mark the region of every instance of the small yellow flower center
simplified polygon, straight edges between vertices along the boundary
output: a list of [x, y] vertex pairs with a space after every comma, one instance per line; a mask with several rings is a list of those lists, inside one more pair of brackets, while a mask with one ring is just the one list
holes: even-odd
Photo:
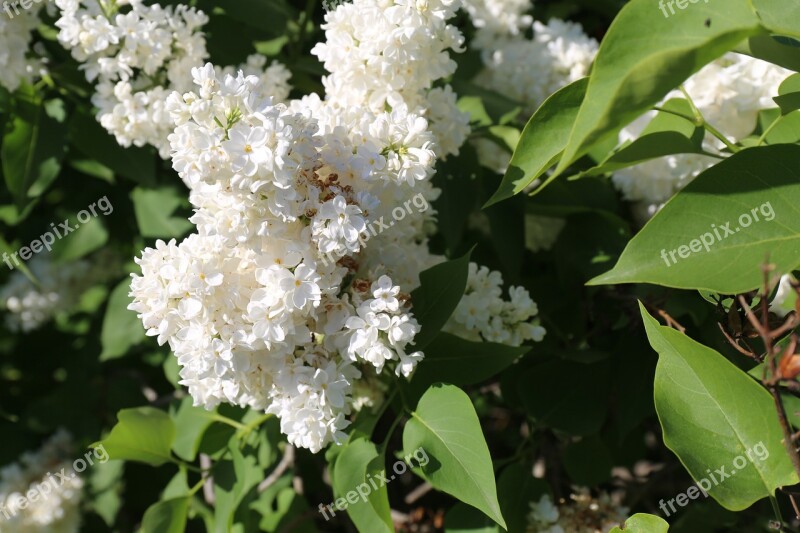
[[250, 144], [246, 144], [244, 148], [245, 153], [252, 153], [253, 151], [252, 147]]

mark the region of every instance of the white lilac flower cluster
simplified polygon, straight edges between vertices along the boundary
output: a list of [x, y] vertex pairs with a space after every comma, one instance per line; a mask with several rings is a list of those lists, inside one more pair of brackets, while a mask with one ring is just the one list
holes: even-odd
[[40, 23], [38, 12], [41, 6], [37, 5], [29, 10], [21, 11], [12, 18], [6, 17], [4, 13], [0, 13], [0, 86], [13, 92], [24, 82], [30, 82], [34, 76], [41, 68], [40, 60], [30, 58], [29, 55], [32, 33]]
[[[755, 130], [759, 110], [775, 107], [772, 97], [777, 95], [779, 85], [791, 73], [785, 69], [751, 57], [733, 53], [729, 53], [705, 67], [686, 81], [684, 87], [705, 119], [734, 142], [742, 140]], [[645, 220], [654, 214], [661, 205], [703, 171], [713, 165], [718, 160], [699, 154], [677, 154], [650, 161], [618, 171], [613, 176], [613, 182], [626, 199], [640, 203], [638, 210]], [[637, 138], [657, 112], [653, 111], [641, 117], [620, 132], [620, 142], [629, 141]], [[704, 140], [704, 149], [717, 154], [724, 148], [722, 142], [709, 134]], [[681, 92], [675, 90], [664, 99], [684, 97]]]
[[[163, 7], [157, 4], [147, 6], [140, 0], [124, 0], [109, 3], [92, 0], [56, 0], [61, 15], [56, 25], [60, 30], [58, 39], [82, 65], [88, 81], [96, 83], [92, 103], [98, 108], [97, 119], [104, 128], [116, 137], [118, 143], [123, 147], [151, 145], [158, 149], [162, 158], [169, 158], [168, 136], [175, 127], [165, 107], [167, 96], [173, 91], [185, 92], [192, 88], [191, 68], [201, 65], [208, 55], [202, 27], [209, 19], [202, 11], [183, 5]], [[288, 70], [278, 62], [265, 69], [267, 59], [260, 55], [254, 55], [238, 68], [263, 79], [262, 89], [278, 100], [285, 100], [289, 94]], [[118, 11], [124, 6], [129, 6], [124, 13]]]
[[533, 40], [521, 35], [501, 37], [487, 44], [482, 50], [485, 68], [477, 77], [476, 82], [523, 104], [526, 113], [532, 114], [546, 98], [561, 88], [587, 75], [599, 47], [596, 40], [587, 36], [579, 23], [552, 19], [545, 25], [538, 21], [533, 22]]
[[38, 282], [37, 286], [19, 270], [14, 271], [6, 284], [0, 290], [0, 309], [5, 310], [5, 324], [8, 329], [15, 332], [30, 332], [39, 328], [60, 312], [68, 310], [77, 303], [81, 295], [97, 278], [91, 274], [91, 263], [84, 261], [77, 261], [57, 266], [44, 256], [36, 256], [26, 265]]
[[533, 18], [529, 13], [533, 7], [532, 0], [464, 0], [463, 5], [477, 31], [473, 43], [476, 47], [484, 49], [491, 48], [493, 43], [499, 39], [522, 34], [533, 22]]
[[290, 83], [291, 73], [286, 66], [276, 61], [271, 62], [268, 67], [268, 58], [260, 54], [250, 54], [245, 63], [235, 67], [229, 66], [216, 69], [217, 77], [221, 79], [229, 74], [235, 76], [240, 70], [246, 76], [255, 76], [259, 78], [258, 88], [263, 94], [272, 98], [274, 102], [284, 102], [288, 100], [291, 89]]
[[[388, 43], [383, 35], [361, 35], [357, 43], [366, 46], [372, 39], [388, 49], [369, 58], [373, 76], [393, 77], [401, 65], [407, 81], [384, 93], [378, 110], [373, 107], [383, 86], [366, 77], [358, 87], [356, 76], [333, 61], [325, 100], [313, 94], [284, 105], [266, 95], [257, 76], [227, 74], [210, 65], [192, 70], [195, 91], [170, 94], [166, 107], [177, 127], [170, 139], [173, 166], [189, 188], [197, 232], [182, 242], [159, 242], [137, 259], [143, 274], [132, 278], [130, 308], [138, 313], [149, 334], [170, 345], [178, 360], [182, 381], [197, 404], [210, 409], [223, 401], [276, 414], [291, 444], [316, 451], [343, 438], [349, 413], [378, 400], [384, 391], [376, 377], [409, 376], [424, 354], [413, 350], [413, 341], [420, 328], [410, 309], [409, 292], [419, 284], [419, 272], [443, 260], [429, 253], [425, 239], [436, 213], [428, 205], [439, 193], [431, 184], [437, 146], [422, 104], [407, 105], [448, 69], [442, 57], [441, 39], [458, 44], [461, 37], [443, 21], [453, 10], [438, 2], [413, 3], [358, 0], [353, 20], [343, 20], [338, 10], [349, 11], [352, 4], [343, 4], [326, 16], [350, 28], [364, 26], [364, 13], [401, 28]], [[407, 50], [433, 50], [438, 60], [431, 62], [405, 55]], [[348, 40], [330, 27], [327, 42]], [[363, 70], [366, 63], [350, 62], [350, 69]]]
[[480, 267], [474, 263], [470, 263], [466, 292], [444, 330], [468, 339], [477, 341], [481, 340], [517, 346], [528, 340], [541, 341], [546, 333], [535, 318], [538, 313], [538, 307], [524, 288], [511, 286], [508, 291], [509, 300], [503, 300], [502, 293], [503, 278], [500, 272], [490, 270], [486, 267]]
[[[123, 0], [115, 3], [87, 0], [55, 0], [61, 16], [55, 25], [60, 29], [58, 39], [82, 65], [87, 80], [96, 84], [92, 102], [98, 109], [97, 119], [105, 129], [114, 135], [121, 147], [154, 145], [164, 158], [168, 156], [167, 136], [173, 127], [164, 106], [167, 95], [173, 90], [186, 91], [192, 85], [188, 72], [207, 57], [205, 38], [200, 29], [209, 19], [203, 12], [184, 5], [163, 7], [157, 4], [148, 7], [139, 0]], [[125, 13], [118, 12], [121, 5], [130, 7]]]
[[[78, 531], [80, 526], [80, 504], [84, 482], [79, 476], [67, 474], [64, 478], [54, 476], [63, 469], [68, 472], [72, 471], [69, 455], [72, 447], [72, 437], [66, 432], [60, 429], [37, 452], [27, 452], [21, 456], [18, 462], [5, 466], [0, 470], [0, 530], [4, 533], [73, 533]], [[29, 499], [23, 509], [19, 505], [21, 498], [25, 498], [30, 490], [39, 490], [39, 498]], [[38, 488], [46, 485], [47, 495], [43, 497], [44, 491]]]
[[608, 494], [603, 492], [596, 498], [592, 497], [588, 490], [583, 488], [576, 488], [574, 493], [570, 495], [570, 502], [562, 501], [556, 506], [549, 495], [542, 496], [538, 502], [532, 502], [528, 520], [527, 532], [532, 533], [606, 533], [623, 524], [627, 517], [629, 510], [619, 505], [615, 498]]
[[[475, 80], [477, 84], [494, 91], [520, 103], [525, 114], [529, 116], [552, 94], [563, 87], [587, 75], [599, 47], [597, 41], [587, 36], [579, 24], [552, 18], [546, 25], [524, 14], [532, 9], [530, 2], [515, 0], [474, 0], [467, 3], [467, 8], [478, 31], [472, 44], [481, 52], [484, 67]], [[489, 139], [476, 139], [474, 143], [481, 164], [499, 173], [504, 173], [512, 155]], [[533, 31], [533, 38], [529, 39], [523, 32], [531, 27]]]
[[398, 288], [387, 275], [357, 278], [343, 291], [344, 276], [357, 273], [355, 258], [368, 238], [367, 223], [387, 211], [377, 195], [384, 189], [395, 192], [431, 175], [434, 156], [424, 118], [384, 113], [377, 116], [354, 112], [338, 126], [322, 127], [314, 117], [314, 105], [327, 109], [327, 104], [311, 97], [287, 106], [274, 103], [258, 89], [258, 78], [241, 74], [219, 79], [211, 65], [193, 71], [198, 93], [172, 94], [167, 106], [178, 126], [171, 139], [174, 167], [190, 188], [198, 232], [178, 245], [174, 241], [146, 250], [138, 261], [143, 273], [132, 281], [133, 310], [138, 311], [149, 334], [170, 345], [182, 367], [181, 377], [196, 402], [210, 408], [223, 401], [268, 411], [279, 415], [283, 430], [293, 444], [316, 451], [341, 436], [351, 409], [351, 383], [361, 375], [356, 362], [381, 372], [388, 362], [397, 374], [409, 375], [422, 355], [407, 350], [419, 328]]
[[456, 0], [396, 0], [392, 2], [369, 0], [354, 0], [328, 12], [322, 27], [325, 31], [326, 42], [319, 43], [310, 51], [321, 60], [330, 75], [323, 78], [328, 102], [342, 108], [365, 107], [377, 114], [387, 109], [426, 117], [437, 144], [439, 157], [456, 154], [469, 133], [469, 116], [459, 111], [456, 105], [456, 95], [449, 86], [433, 87], [434, 82], [454, 73], [457, 65], [449, 56], [448, 50], [461, 51], [465, 39], [457, 28], [446, 23], [460, 6]]

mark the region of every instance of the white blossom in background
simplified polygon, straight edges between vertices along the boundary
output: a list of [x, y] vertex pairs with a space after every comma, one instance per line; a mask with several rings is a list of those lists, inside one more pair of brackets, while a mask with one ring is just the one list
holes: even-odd
[[498, 39], [486, 45], [482, 50], [485, 68], [476, 79], [476, 83], [523, 104], [525, 113], [530, 115], [552, 94], [561, 88], [587, 75], [599, 47], [598, 42], [584, 33], [580, 24], [552, 18], [546, 25], [538, 21], [533, 22], [533, 40], [520, 35]]
[[482, 340], [514, 346], [518, 346], [527, 341], [532, 340], [539, 343], [545, 335], [545, 330], [535, 318], [538, 314], [538, 307], [524, 288], [511, 286], [508, 291], [509, 300], [504, 300], [502, 288], [503, 282], [501, 272], [491, 271], [485, 266], [480, 267], [474, 263], [470, 263], [466, 292], [464, 297], [458, 305], [444, 330], [468, 339], [478, 341]]
[[[599, 47], [597, 41], [586, 36], [579, 24], [552, 18], [546, 25], [520, 13], [530, 10], [531, 6], [526, 3], [504, 0], [478, 0], [473, 2], [467, 2], [467, 10], [476, 26], [486, 30], [479, 30], [472, 45], [481, 52], [484, 68], [475, 79], [476, 83], [521, 104], [525, 115], [530, 116], [552, 94], [567, 85], [587, 75]], [[472, 141], [481, 164], [499, 174], [504, 174], [511, 159], [511, 152], [488, 139], [476, 139]], [[533, 38], [529, 39], [522, 31], [524, 24], [533, 30]]]
[[[140, 0], [122, 0], [113, 5], [93, 0], [55, 0], [61, 14], [56, 26], [60, 29], [58, 39], [82, 65], [88, 81], [96, 84], [92, 102], [98, 109], [97, 119], [105, 129], [115, 136], [118, 143], [123, 147], [151, 145], [157, 148], [162, 158], [169, 158], [168, 136], [174, 126], [165, 107], [167, 96], [173, 91], [186, 92], [192, 88], [191, 68], [202, 65], [208, 55], [202, 27], [209, 19], [202, 11], [183, 5], [172, 6], [146, 5]], [[276, 64], [263, 71], [266, 62], [263, 56], [253, 55], [241, 68], [264, 78], [264, 91], [276, 91], [275, 97], [283, 99], [288, 96], [287, 70]]]
[[541, 215], [529, 214], [525, 214], [525, 236], [526, 248], [534, 252], [550, 250], [557, 240], [567, 222], [562, 218], [550, 217]]
[[[777, 95], [780, 84], [792, 72], [761, 60], [734, 53], [729, 53], [705, 67], [686, 81], [684, 87], [705, 119], [734, 142], [740, 141], [752, 133], [757, 125], [758, 112], [763, 109], [776, 107], [772, 97]], [[716, 163], [718, 159], [698, 154], [677, 154], [650, 161], [615, 172], [612, 178], [615, 185], [626, 199], [641, 204], [636, 210], [644, 220], [650, 218], [665, 202], [702, 172]], [[651, 111], [622, 130], [620, 137], [621, 142], [633, 140], [638, 137], [657, 112]], [[707, 133], [703, 147], [714, 154], [724, 150], [724, 143]], [[683, 94], [679, 91], [673, 91], [664, 99], [682, 98]]]
[[[75, 474], [69, 459], [73, 447], [71, 435], [60, 429], [38, 451], [24, 453], [18, 461], [0, 469], [0, 508], [8, 512], [9, 517], [0, 512], [0, 530], [4, 533], [76, 533], [80, 526], [80, 504], [84, 482], [80, 477]], [[45, 483], [51, 490], [46, 497], [39, 496], [36, 500], [29, 499], [24, 509], [19, 508], [18, 501], [31, 490]], [[63, 468], [66, 475], [65, 479], [56, 476]]]
[[28, 333], [41, 327], [60, 312], [68, 310], [77, 303], [81, 295], [96, 279], [90, 274], [91, 262], [79, 261], [57, 265], [53, 263], [45, 256], [36, 256], [26, 265], [39, 283], [38, 287], [19, 270], [13, 271], [7, 283], [0, 288], [0, 307], [5, 313], [5, 325], [10, 331]]
[[530, 28], [534, 18], [529, 13], [533, 8], [533, 2], [529, 0], [464, 0], [463, 5], [477, 31], [473, 45], [482, 48], [491, 47], [498, 39], [521, 34], [526, 28]]
[[[427, 98], [454, 104], [455, 98], [449, 88], [430, 90], [434, 80], [452, 72], [446, 49], [460, 45], [461, 35], [445, 21], [455, 10], [449, 3], [359, 0], [327, 13], [327, 44], [314, 47], [330, 69], [325, 100], [314, 94], [282, 104], [266, 93], [264, 79], [241, 72], [234, 74], [209, 64], [192, 70], [194, 91], [171, 93], [165, 106], [177, 128], [169, 137], [173, 166], [189, 188], [197, 232], [180, 243], [160, 241], [137, 258], [143, 274], [132, 277], [130, 309], [137, 312], [148, 334], [169, 345], [179, 361], [181, 380], [197, 404], [210, 408], [224, 402], [275, 413], [290, 443], [315, 451], [344, 438], [350, 413], [381, 398], [374, 379], [408, 379], [423, 356], [413, 345], [420, 328], [412, 312], [409, 292], [419, 285], [419, 272], [445, 259], [430, 254], [426, 241], [436, 218], [430, 204], [440, 193], [430, 183], [442, 142], [456, 149], [464, 140], [438, 138], [436, 133], [460, 127], [425, 105]], [[505, 337], [530, 338], [522, 321], [530, 319], [532, 303], [524, 289], [513, 289], [504, 313]], [[350, 43], [351, 51], [341, 58], [338, 47]]]
[[790, 312], [796, 309], [797, 292], [794, 286], [798, 282], [792, 274], [786, 274], [781, 277], [774, 297], [770, 304], [769, 310], [781, 317], [785, 317]]
[[628, 515], [629, 510], [619, 504], [618, 498], [603, 492], [597, 497], [592, 497], [588, 489], [580, 488], [575, 488], [575, 492], [570, 495], [570, 501], [560, 501], [556, 506], [549, 495], [544, 495], [537, 501], [530, 504], [527, 532], [532, 533], [607, 533], [616, 527], [622, 526]]
[[11, 18], [7, 16], [5, 12], [0, 11], [0, 86], [13, 92], [24, 82], [31, 82], [33, 78], [42, 68], [41, 60], [30, 57], [32, 34], [40, 23], [38, 12], [41, 6], [37, 4], [28, 10], [21, 10]]

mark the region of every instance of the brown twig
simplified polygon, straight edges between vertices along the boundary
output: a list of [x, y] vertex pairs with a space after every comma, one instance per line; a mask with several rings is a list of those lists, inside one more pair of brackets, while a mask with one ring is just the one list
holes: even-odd
[[[769, 306], [767, 301], [769, 293], [769, 275], [772, 269], [772, 265], [765, 265], [763, 269], [764, 275], [764, 288], [761, 297], [761, 318], [760, 322], [742, 294], [738, 296], [738, 300], [745, 313], [746, 317], [762, 339], [766, 353], [765, 362], [771, 378], [763, 380], [763, 384], [769, 391], [773, 399], [784, 436], [783, 442], [796, 473], [800, 479], [800, 457], [794, 443], [793, 436], [784, 405], [781, 398], [780, 389], [781, 377], [778, 373], [776, 359], [778, 352], [772, 342], [777, 338], [771, 330], [769, 322]], [[790, 494], [797, 518], [800, 519], [800, 514], [796, 504]], [[789, 320], [794, 322], [794, 317]]]
[[679, 322], [672, 317], [664, 310], [656, 307], [653, 307], [656, 311], [665, 321], [668, 326], [673, 328], [681, 332], [685, 334], [686, 328], [682, 326]]
[[761, 362], [760, 356], [754, 352], [748, 347], [747, 349], [743, 348], [735, 339], [730, 336], [721, 323], [717, 323], [721, 331], [730, 345], [744, 355], [748, 357], [754, 358], [756, 361]]

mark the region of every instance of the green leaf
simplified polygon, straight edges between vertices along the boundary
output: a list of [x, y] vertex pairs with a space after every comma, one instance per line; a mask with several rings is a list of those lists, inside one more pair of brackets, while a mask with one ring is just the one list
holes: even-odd
[[151, 185], [155, 183], [156, 167], [156, 156], [152, 149], [134, 147], [124, 148], [119, 145], [115, 139], [98, 124], [95, 118], [86, 113], [75, 113], [69, 124], [69, 130], [70, 144], [86, 155], [112, 170], [116, 174], [143, 185]]
[[110, 295], [104, 319], [100, 338], [103, 350], [100, 356], [101, 361], [117, 358], [126, 354], [130, 348], [142, 342], [146, 337], [145, 331], [135, 312], [128, 310], [127, 307], [131, 302], [129, 295], [129, 280], [125, 279], [116, 286]]
[[513, 463], [505, 468], [500, 475], [497, 484], [499, 500], [502, 513], [507, 523], [507, 533], [525, 533], [527, 529], [527, 517], [530, 512], [530, 503], [539, 500], [544, 494], [550, 494], [550, 488], [544, 480], [533, 477], [531, 466], [524, 463]]
[[175, 187], [162, 187], [158, 189], [148, 189], [136, 188], [131, 193], [131, 197], [137, 222], [140, 232], [143, 237], [168, 239], [181, 237], [195, 226], [184, 216], [173, 216], [176, 210], [184, 205], [185, 192], [181, 194]]
[[[670, 328], [661, 326], [639, 305], [650, 344], [659, 354], [654, 387], [655, 406], [663, 431], [664, 442], [677, 456], [695, 481], [726, 509], [743, 510], [762, 498], [772, 495], [777, 487], [795, 484], [798, 480], [782, 442], [782, 433], [770, 394], [719, 353]], [[720, 468], [724, 468], [725, 479], [708, 478]]]
[[278, 36], [286, 32], [287, 26], [295, 17], [289, 5], [284, 0], [242, 0], [220, 3], [209, 0], [201, 0], [199, 6], [208, 13], [223, 11], [229, 17], [237, 22], [261, 31], [270, 36]]
[[[543, 175], [552, 165], [556, 163], [568, 141], [572, 127], [584, 98], [589, 78], [584, 78], [564, 87], [549, 97], [529, 120], [518, 143], [500, 187], [484, 207], [488, 207], [519, 193], [534, 181]], [[548, 179], [536, 189], [541, 190], [550, 180]]]
[[762, 23], [770, 32], [783, 36], [788, 36], [800, 39], [800, 5], [794, 0], [751, 0], [753, 7], [757, 13]]
[[142, 533], [184, 533], [186, 525], [189, 505], [191, 498], [187, 497], [181, 497], [158, 502], [149, 507], [145, 513], [142, 522]]
[[478, 198], [478, 178], [482, 172], [477, 155], [473, 147], [467, 143], [460, 151], [459, 155], [449, 157], [444, 161], [439, 162], [433, 180], [436, 187], [442, 190], [442, 193], [433, 204], [438, 216], [438, 231], [444, 239], [448, 255], [456, 254], [462, 241], [470, 214], [474, 211]]
[[746, 38], [762, 32], [747, 0], [726, 0], [724, 11], [714, 5], [703, 3], [692, 4], [691, 9], [677, 10], [676, 14], [666, 17], [652, 0], [633, 0], [624, 6], [604, 37], [594, 64], [585, 98], [574, 124], [570, 137], [554, 176], [561, 173], [594, 145], [616, 135], [620, 129], [663, 99], [665, 95], [707, 64], [729, 51]]
[[[648, 160], [654, 159], [673, 154], [690, 153], [703, 153], [702, 145], [705, 133], [704, 128], [695, 125], [686, 119], [667, 112], [659, 112], [643, 131], [637, 139], [624, 145], [609, 155], [598, 165], [578, 174], [578, 177], [596, 176], [608, 173], [639, 164]], [[688, 101], [684, 99], [671, 99], [660, 107], [667, 110], [691, 116], [693, 112]]]
[[415, 339], [414, 350], [423, 350], [437, 335], [450, 317], [465, 293], [468, 276], [468, 271], [471, 251], [460, 258], [433, 266], [420, 274], [421, 285], [411, 293], [411, 298], [414, 316], [421, 326], [421, 330]]
[[[529, 368], [521, 375], [518, 392], [527, 411], [539, 424], [574, 435], [590, 435], [599, 431], [605, 420], [608, 408], [609, 372], [606, 363], [586, 364], [558, 359], [554, 359]], [[553, 376], [569, 376], [568, 380], [564, 381], [553, 379]]]
[[[203, 435], [210, 425], [214, 423], [216, 414], [201, 407], [192, 405], [192, 397], [184, 397], [176, 411], [172, 416], [177, 432], [176, 438], [171, 449], [179, 456], [188, 461], [193, 461], [196, 457]], [[169, 354], [169, 359], [176, 359]]]
[[249, 508], [249, 505], [257, 500], [256, 486], [263, 480], [263, 471], [257, 464], [256, 453], [243, 453], [240, 449], [240, 442], [238, 436], [233, 436], [228, 443], [228, 449], [232, 459], [225, 459], [218, 462], [215, 468], [214, 479], [214, 487], [216, 499], [215, 524], [215, 533], [229, 533], [234, 522], [234, 516], [238, 515], [237, 510]]
[[262, 516], [259, 525], [261, 531], [276, 532], [290, 530], [294, 533], [317, 533], [317, 529], [309, 507], [302, 495], [296, 493], [292, 486], [293, 475], [285, 475], [259, 495], [258, 500], [251, 504], [251, 508], [259, 512]]
[[479, 126], [502, 125], [513, 121], [520, 112], [521, 108], [520, 104], [494, 91], [476, 85], [470, 82], [458, 79], [453, 81], [452, 85], [455, 93], [459, 95], [458, 106], [461, 111], [470, 113], [470, 122]]
[[[394, 530], [386, 485], [377, 480], [385, 474], [384, 457], [372, 442], [365, 439], [358, 439], [347, 444], [336, 460], [333, 478], [334, 497], [341, 503], [344, 499], [348, 514], [359, 531], [380, 532], [393, 532]], [[370, 484], [370, 479], [379, 487], [376, 491]], [[336, 512], [341, 510], [334, 506], [332, 511]]]
[[422, 448], [430, 460], [417, 471], [436, 489], [445, 492], [482, 511], [505, 529], [506, 525], [499, 507], [491, 458], [477, 415], [469, 397], [456, 386], [439, 384], [432, 387], [424, 394], [403, 431], [403, 446], [406, 454]]
[[759, 35], [750, 38], [737, 46], [734, 51], [754, 57], [777, 65], [796, 72], [800, 71], [800, 57], [796, 45], [797, 41], [765, 35]]
[[12, 121], [8, 132], [4, 135], [0, 155], [5, 180], [18, 208], [22, 209], [28, 204], [28, 196], [39, 196], [59, 174], [66, 147], [65, 138], [66, 130], [63, 124], [63, 116], [52, 105], [54, 101], [48, 102], [37, 102], [30, 117], [16, 116]]
[[592, 435], [570, 444], [563, 450], [563, 465], [572, 483], [583, 486], [597, 486], [609, 480], [614, 466], [614, 460], [607, 446], [599, 436]]
[[[91, 217], [86, 223], [82, 223], [74, 216], [70, 216], [67, 223], [74, 231], [66, 235], [62, 235], [61, 239], [55, 241], [52, 247], [52, 258], [54, 262], [66, 263], [78, 260], [102, 248], [108, 242], [109, 234], [102, 221], [99, 217]], [[91, 212], [87, 209], [80, 212], [91, 216]], [[96, 210], [99, 216], [103, 211]]]
[[103, 445], [111, 460], [126, 460], [142, 462], [155, 466], [159, 466], [172, 461], [171, 449], [176, 433], [175, 425], [165, 412], [151, 407], [141, 407], [130, 409], [124, 409], [118, 412], [118, 421], [107, 437], [97, 445]]
[[766, 258], [781, 272], [789, 272], [800, 263], [800, 221], [796, 206], [800, 204], [800, 169], [786, 163], [800, 159], [800, 147], [793, 145], [778, 145], [743, 150], [704, 172], [679, 193], [631, 240], [614, 268], [590, 281], [589, 285], [629, 283], [652, 283], [675, 288], [702, 289], [725, 294], [746, 292], [761, 285], [763, 281], [760, 267]]
[[609, 533], [667, 533], [670, 525], [664, 520], [657, 516], [643, 513], [639, 513], [630, 517], [625, 523], [623, 528], [615, 527]]
[[122, 497], [124, 484], [124, 463], [119, 461], [113, 462], [108, 461], [104, 463], [95, 463], [88, 474], [87, 492], [91, 497], [87, 503], [88, 508], [102, 518], [106, 525], [110, 530], [116, 521], [116, 517], [123, 503]]
[[[13, 265], [15, 269], [19, 269], [34, 285], [38, 285], [39, 282], [27, 266], [23, 261], [20, 261], [18, 266], [10, 256], [19, 250], [9, 244], [1, 234], [0, 237], [0, 256], [6, 253], [9, 257], [9, 262]], [[8, 263], [1, 263], [2, 267], [8, 267]]]
[[446, 513], [444, 521], [444, 529], [445, 533], [499, 533], [502, 531], [497, 524], [477, 509], [463, 503], [458, 503]]
[[425, 349], [425, 357], [420, 363], [407, 387], [410, 391], [406, 395], [406, 399], [417, 399], [434, 383], [446, 381], [454, 385], [463, 387], [481, 382], [497, 374], [530, 350], [529, 346], [516, 347], [488, 342], [472, 342], [442, 331]]
[[780, 108], [784, 116], [794, 111], [800, 109], [800, 74], [795, 74], [783, 81], [779, 88], [779, 96], [773, 98]]

